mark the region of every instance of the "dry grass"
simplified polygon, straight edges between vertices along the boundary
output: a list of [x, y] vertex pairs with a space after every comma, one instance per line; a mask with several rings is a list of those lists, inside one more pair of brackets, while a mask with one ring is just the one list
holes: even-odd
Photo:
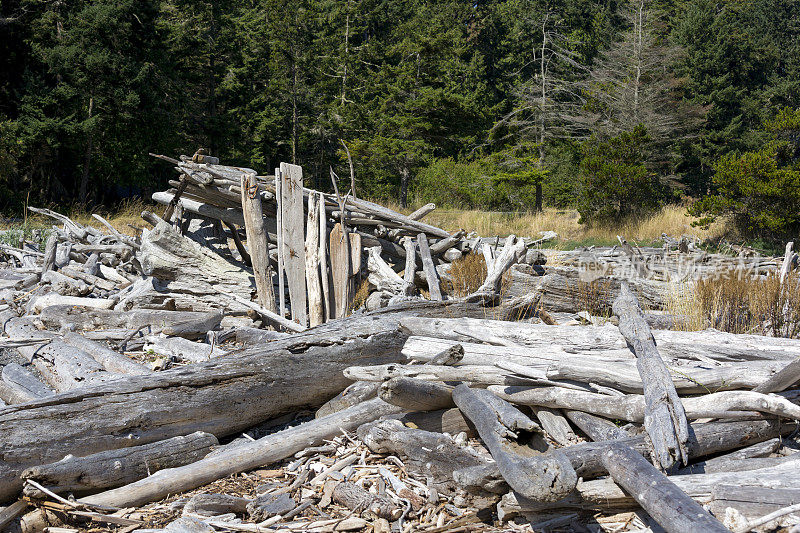
[[[475, 231], [482, 236], [506, 235], [511, 234], [534, 237], [538, 236], [540, 231], [554, 230], [559, 236], [559, 242], [555, 243], [558, 248], [564, 245], [599, 245], [616, 243], [616, 235], [622, 235], [631, 241], [648, 242], [658, 240], [663, 232], [674, 238], [686, 234], [695, 236], [702, 240], [717, 240], [723, 237], [736, 238], [730, 225], [723, 221], [718, 221], [705, 230], [690, 226], [693, 219], [686, 214], [686, 206], [670, 205], [648, 217], [635, 221], [607, 226], [589, 226], [578, 223], [579, 215], [576, 210], [546, 209], [540, 213], [501, 213], [476, 210], [461, 210], [437, 209], [425, 217], [424, 221], [451, 231], [462, 229], [469, 231]], [[410, 213], [414, 208], [403, 209], [396, 205], [389, 206], [401, 212]]]
[[776, 273], [755, 279], [748, 276], [741, 276], [731, 270], [716, 278], [709, 278], [676, 286], [674, 293], [670, 295], [668, 307], [671, 312], [684, 318], [679, 328], [687, 330], [699, 330], [711, 327], [733, 333], [745, 333], [794, 338], [800, 337], [800, 274], [792, 273], [782, 285]]
[[447, 288], [450, 293], [459, 297], [467, 296], [477, 290], [483, 283], [487, 275], [487, 269], [485, 260], [483, 256], [479, 254], [468, 254], [453, 262], [450, 271], [450, 275], [452, 279], [451, 286]]

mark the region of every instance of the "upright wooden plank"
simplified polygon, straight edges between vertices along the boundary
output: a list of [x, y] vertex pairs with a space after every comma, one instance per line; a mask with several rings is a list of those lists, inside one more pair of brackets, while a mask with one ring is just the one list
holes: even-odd
[[282, 183], [281, 194], [282, 227], [283, 239], [283, 254], [284, 266], [289, 293], [292, 319], [302, 325], [307, 325], [308, 321], [306, 306], [305, 244], [304, 231], [305, 222], [303, 200], [302, 167], [286, 163], [280, 163], [280, 170]]
[[282, 318], [286, 316], [284, 275], [284, 252], [283, 235], [282, 212], [282, 181], [280, 168], [275, 168], [275, 182], [277, 209], [276, 215], [277, 255], [277, 270], [279, 290], [279, 314]]
[[349, 234], [350, 243], [351, 265], [351, 270], [350, 274], [352, 287], [351, 288], [353, 296], [361, 279], [361, 273], [363, 252], [361, 235], [354, 232]]
[[423, 232], [417, 235], [417, 242], [422, 260], [423, 270], [425, 273], [428, 284], [429, 292], [431, 300], [442, 301], [443, 297], [440, 285], [440, 280], [431, 255], [426, 235]]
[[408, 284], [413, 284], [416, 271], [416, 243], [412, 237], [408, 236], [401, 239], [405, 250], [406, 257], [405, 264], [404, 279]]
[[261, 199], [259, 195], [255, 174], [243, 174], [241, 178], [241, 196], [247, 243], [251, 260], [257, 291], [257, 301], [260, 306], [274, 313], [277, 311], [272, 277], [272, 270], [269, 259], [269, 237], [265, 220], [263, 216]]
[[313, 327], [324, 322], [324, 312], [322, 288], [320, 275], [319, 244], [320, 233], [319, 228], [319, 212], [318, 205], [319, 199], [318, 195], [312, 194], [308, 198], [308, 208], [307, 227], [305, 245], [305, 270], [308, 299], [309, 325]]
[[320, 271], [324, 309], [324, 318], [326, 322], [332, 318], [333, 300], [331, 289], [330, 270], [328, 266], [328, 242], [327, 219], [327, 213], [325, 207], [325, 199], [323, 194], [319, 192], [319, 247]]
[[338, 222], [331, 231], [329, 244], [333, 286], [334, 305], [331, 311], [331, 318], [339, 318], [345, 316], [350, 299], [350, 281], [351, 265], [350, 240], [345, 229]]

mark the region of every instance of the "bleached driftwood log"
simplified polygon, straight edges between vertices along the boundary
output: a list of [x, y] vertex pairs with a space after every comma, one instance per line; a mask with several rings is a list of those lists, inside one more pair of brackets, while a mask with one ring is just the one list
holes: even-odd
[[379, 389], [379, 397], [388, 403], [399, 406], [409, 411], [431, 411], [449, 408], [453, 406], [452, 392], [453, 387], [441, 382], [402, 377], [397, 377], [382, 383]]
[[410, 296], [413, 291], [413, 285], [407, 282], [396, 273], [380, 256], [381, 251], [379, 247], [372, 247], [367, 249], [368, 258], [367, 265], [369, 271], [368, 280], [373, 285], [380, 291], [385, 291], [406, 296]]
[[468, 301], [479, 301], [492, 302], [496, 300], [499, 290], [502, 277], [507, 270], [520, 259], [525, 250], [525, 245], [522, 239], [517, 240], [513, 234], [506, 238], [506, 242], [499, 256], [491, 262], [487, 262], [488, 273], [484, 283], [472, 294], [466, 297]]
[[190, 310], [205, 311], [230, 307], [240, 309], [239, 305], [231, 303], [228, 299], [219, 298], [220, 290], [232, 293], [249, 300], [254, 281], [250, 273], [233, 264], [188, 238], [176, 233], [172, 227], [165, 223], [160, 223], [152, 230], [143, 232], [141, 250], [137, 255], [146, 274], [158, 278], [163, 284], [159, 284], [160, 292], [180, 293], [184, 292], [191, 295], [191, 301], [195, 303]]
[[636, 356], [637, 366], [642, 379], [646, 406], [644, 425], [653, 445], [656, 456], [663, 469], [668, 469], [679, 462], [685, 465], [689, 461], [686, 447], [689, 437], [687, 418], [671, 377], [657, 349], [649, 327], [645, 321], [637, 300], [626, 283], [622, 283], [620, 295], [613, 305], [614, 312], [619, 318], [619, 328], [629, 347]]
[[77, 333], [69, 332], [63, 336], [63, 342], [80, 350], [88, 354], [104, 367], [105, 371], [116, 373], [138, 375], [151, 373], [148, 368], [132, 360], [126, 356], [110, 349], [106, 346], [98, 342], [88, 339]]
[[[212, 434], [196, 432], [185, 436], [180, 436], [148, 444], [101, 452], [83, 457], [68, 456], [58, 462], [32, 467], [22, 473], [22, 479], [32, 479], [51, 491], [58, 493], [72, 492], [79, 494], [125, 485], [146, 477], [160, 470], [182, 466], [199, 460], [206, 456], [218, 442]], [[29, 485], [25, 490], [25, 494], [31, 496], [41, 496], [40, 491]]]
[[26, 401], [32, 401], [39, 398], [43, 398], [52, 395], [53, 391], [47, 387], [30, 372], [18, 364], [13, 362], [6, 365], [2, 368], [2, 381], [6, 384]]
[[221, 453], [182, 467], [163, 470], [134, 483], [81, 499], [90, 504], [120, 507], [138, 506], [162, 498], [167, 495], [190, 490], [229, 475], [266, 465], [284, 459], [309, 446], [317, 445], [345, 430], [352, 430], [365, 423], [384, 415], [396, 412], [397, 408], [375, 399], [322, 418], [317, 419], [272, 434], [252, 442], [226, 450]]
[[474, 424], [484, 443], [490, 451], [502, 476], [511, 487], [526, 497], [539, 501], [553, 501], [563, 498], [574, 488], [577, 482], [577, 476], [568, 458], [557, 450], [542, 454], [527, 457], [519, 454], [515, 441], [520, 432], [540, 431], [540, 427], [514, 407], [485, 390], [472, 389], [461, 383], [453, 390], [453, 400], [459, 408]]
[[603, 463], [613, 480], [630, 494], [668, 533], [683, 533], [689, 531], [696, 531], [724, 533], [729, 531], [726, 527], [711, 515], [643, 457], [627, 446], [617, 443], [610, 443], [603, 455]]
[[417, 243], [422, 261], [423, 269], [426, 276], [430, 299], [439, 301], [443, 300], [439, 276], [431, 256], [431, 251], [428, 244], [427, 238], [424, 233], [420, 233], [417, 237]]
[[308, 213], [305, 246], [305, 270], [307, 291], [308, 295], [309, 325], [313, 327], [324, 322], [325, 316], [323, 289], [320, 273], [320, 226], [319, 219], [320, 211], [317, 203], [324, 200], [315, 195], [309, 195], [308, 202]]

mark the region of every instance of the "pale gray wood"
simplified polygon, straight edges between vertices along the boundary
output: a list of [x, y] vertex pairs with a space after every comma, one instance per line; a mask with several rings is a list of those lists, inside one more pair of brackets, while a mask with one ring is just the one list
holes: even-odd
[[63, 337], [63, 341], [67, 344], [76, 348], [88, 354], [104, 367], [105, 370], [115, 373], [137, 375], [149, 374], [151, 370], [127, 357], [112, 350], [100, 343], [86, 338], [79, 334], [74, 332], [67, 332]]
[[568, 458], [559, 451], [553, 449], [550, 453], [529, 457], [520, 455], [515, 443], [516, 437], [520, 432], [540, 431], [540, 427], [511, 405], [485, 390], [472, 389], [461, 383], [452, 391], [453, 400], [466, 417], [473, 422], [482, 440], [491, 453], [502, 476], [511, 487], [526, 497], [539, 501], [554, 501], [562, 498], [575, 488], [577, 476]]
[[792, 267], [792, 263], [793, 249], [794, 241], [788, 241], [785, 248], [785, 254], [781, 266], [779, 274], [779, 279], [781, 284], [783, 284], [788, 274]]
[[17, 363], [12, 362], [4, 366], [2, 370], [2, 380], [14, 388], [19, 390], [24, 394], [34, 399], [47, 397], [54, 393], [51, 389], [46, 386], [30, 372]]
[[350, 245], [350, 239], [346, 229], [337, 223], [331, 231], [329, 240], [331, 269], [332, 273], [334, 304], [332, 318], [340, 318], [346, 316], [349, 305], [352, 299], [353, 291], [351, 275], [352, 271]]
[[319, 210], [318, 203], [320, 199], [317, 195], [308, 195], [308, 213], [305, 246], [305, 267], [306, 283], [308, 296], [309, 326], [313, 327], [325, 321], [324, 299], [322, 283], [320, 276], [320, 237]]
[[604, 465], [615, 482], [623, 488], [669, 533], [683, 533], [689, 531], [696, 531], [726, 533], [728, 529], [638, 453], [624, 444], [610, 443], [602, 455]]
[[428, 214], [436, 209], [436, 205], [433, 203], [429, 203], [424, 205], [407, 216], [409, 219], [417, 221], [420, 220]]
[[229, 351], [206, 343], [192, 341], [179, 337], [147, 336], [147, 343], [144, 348], [147, 352], [151, 350], [158, 355], [173, 357], [177, 360], [190, 363], [196, 363], [208, 361], [213, 358], [225, 356]]
[[800, 380], [800, 358], [789, 364], [753, 389], [753, 391], [763, 393], [781, 392], [794, 385]]
[[599, 441], [623, 439], [629, 437], [628, 433], [618, 427], [609, 420], [602, 418], [580, 411], [575, 411], [567, 410], [565, 413], [568, 419], [571, 421], [593, 441]]
[[720, 516], [724, 516], [726, 509], [732, 507], [749, 519], [758, 518], [783, 508], [800, 503], [800, 487], [788, 488], [764, 486], [759, 484], [747, 485], [746, 479], [743, 485], [722, 483], [713, 487], [710, 505], [710, 510]]
[[404, 281], [409, 284], [413, 284], [416, 268], [416, 241], [410, 237], [403, 237], [402, 242], [406, 253], [405, 260]]
[[271, 312], [277, 312], [272, 277], [273, 272], [269, 257], [269, 236], [262, 210], [262, 203], [260, 198], [257, 194], [258, 186], [254, 175], [242, 174], [241, 181], [241, 198], [244, 223], [257, 293], [257, 303]]
[[422, 261], [423, 270], [425, 273], [430, 296], [430, 299], [438, 301], [444, 300], [441, 290], [441, 283], [433, 261], [427, 239], [424, 233], [420, 233], [417, 237], [417, 243]]
[[51, 285], [51, 290], [64, 296], [86, 296], [90, 291], [90, 287], [84, 281], [65, 276], [62, 268], [59, 272], [51, 270], [42, 274], [41, 279], [42, 283], [47, 283]]
[[533, 407], [532, 410], [546, 434], [554, 441], [561, 446], [568, 446], [579, 442], [578, 438], [572, 430], [566, 418], [557, 410], [544, 407]]
[[372, 247], [367, 249], [368, 258], [367, 263], [369, 272], [368, 279], [371, 285], [375, 286], [380, 291], [386, 291], [395, 294], [406, 296], [410, 296], [413, 292], [413, 285], [402, 278], [384, 261], [380, 255], [381, 251], [379, 247]]
[[[521, 258], [525, 251], [525, 245], [523, 239], [517, 239], [513, 234], [506, 238], [506, 242], [500, 254], [490, 263], [487, 262], [487, 277], [481, 286], [472, 294], [467, 297], [468, 300], [488, 300], [493, 301], [497, 298], [503, 274], [514, 264]], [[485, 245], [483, 249], [489, 249]]]
[[397, 455], [402, 458], [409, 471], [417, 474], [424, 478], [431, 477], [434, 486], [438, 491], [450, 494], [458, 488], [453, 481], [452, 471], [486, 464], [487, 460], [471, 449], [457, 445], [449, 435], [406, 427], [400, 420], [384, 420], [379, 422], [365, 424], [358, 428], [358, 436], [372, 452], [390, 455]]
[[43, 274], [53, 269], [55, 265], [56, 251], [58, 240], [57, 234], [53, 232], [48, 237], [45, 246], [43, 261], [41, 272]]
[[9, 406], [0, 411], [0, 442], [4, 443], [3, 456], [5, 463], [29, 466], [60, 460], [65, 454], [82, 455], [138, 444], [143, 444], [196, 431], [205, 431], [220, 437], [238, 432], [270, 418], [295, 410], [299, 406], [318, 406], [344, 388], [348, 382], [341, 371], [355, 361], [387, 362], [397, 358], [398, 349], [406, 337], [397, 328], [398, 314], [386, 313], [377, 316], [354, 317], [343, 323], [319, 326], [313, 330], [211, 362], [176, 368], [145, 376], [133, 376], [96, 386], [86, 387], [19, 406]]
[[124, 312], [106, 310], [74, 308], [70, 306], [53, 306], [43, 310], [38, 319], [49, 329], [66, 329], [74, 331], [89, 331], [108, 328], [144, 329], [148, 334], [162, 333], [166, 335], [180, 336], [192, 339], [202, 337], [209, 331], [218, 328], [223, 315], [218, 312], [197, 312], [142, 309]]
[[433, 411], [453, 407], [452, 391], [453, 387], [440, 382], [401, 377], [397, 377], [382, 383], [379, 390], [379, 397], [388, 403], [401, 407], [409, 411]]
[[182, 467], [161, 471], [129, 485], [84, 498], [80, 500], [87, 503], [120, 507], [139, 506], [166, 496], [195, 488], [232, 474], [257, 468], [286, 458], [310, 445], [316, 445], [339, 434], [344, 430], [351, 430], [382, 415], [393, 413], [397, 409], [380, 400], [375, 399], [325, 417], [307, 422], [272, 434], [252, 442]]
[[356, 405], [364, 401], [374, 398], [379, 390], [380, 382], [357, 381], [351, 384], [341, 392], [321, 406], [315, 413], [315, 418], [320, 418]]
[[[58, 493], [76, 492], [83, 493], [121, 486], [144, 478], [160, 470], [177, 467], [192, 463], [205, 457], [218, 442], [212, 434], [196, 432], [185, 436], [180, 436], [147, 444], [102, 452], [82, 457], [68, 456], [58, 462], [29, 468], [22, 473], [22, 479], [32, 479], [51, 491]], [[37, 497], [41, 495], [38, 489], [28, 486], [25, 490], [25, 495]]]
[[669, 469], [677, 463], [687, 464], [688, 458], [686, 447], [689, 438], [688, 423], [685, 413], [670, 375], [657, 349], [652, 335], [637, 301], [627, 284], [623, 282], [620, 294], [613, 306], [615, 315], [619, 317], [619, 329], [637, 359], [637, 366], [642, 379], [646, 405], [644, 425], [653, 445], [656, 456], [662, 468]]
[[363, 512], [368, 512], [380, 518], [391, 520], [397, 520], [402, 513], [402, 509], [396, 506], [388, 497], [379, 495], [374, 495], [352, 482], [341, 482], [336, 485], [333, 491], [333, 500], [353, 511], [358, 515]]
[[332, 311], [334, 308], [334, 300], [331, 288], [332, 283], [329, 265], [328, 242], [327, 215], [325, 207], [325, 199], [323, 194], [319, 192], [318, 206], [319, 212], [318, 216], [319, 226], [319, 248], [320, 272], [323, 300], [325, 314], [324, 319], [325, 323], [336, 315]]
[[283, 239], [283, 255], [284, 267], [290, 299], [292, 319], [304, 326], [308, 325], [306, 289], [304, 221], [302, 168], [296, 164], [280, 163], [281, 185], [281, 219]]
[[283, 188], [284, 178], [282, 177], [280, 168], [275, 168], [275, 193], [277, 205], [276, 221], [277, 245], [277, 270], [279, 293], [278, 292], [279, 302], [279, 307], [278, 312], [281, 317], [286, 317], [285, 292], [285, 251], [283, 225]]

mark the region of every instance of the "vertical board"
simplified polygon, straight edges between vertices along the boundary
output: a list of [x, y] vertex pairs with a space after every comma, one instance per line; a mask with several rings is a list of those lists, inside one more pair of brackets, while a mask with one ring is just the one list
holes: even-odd
[[320, 271], [324, 309], [324, 318], [326, 322], [332, 318], [333, 300], [331, 288], [330, 270], [328, 264], [328, 242], [327, 219], [327, 212], [325, 206], [325, 199], [323, 194], [319, 192], [319, 247]]
[[292, 320], [304, 325], [308, 324], [306, 305], [305, 244], [304, 231], [305, 221], [303, 199], [302, 166], [285, 163], [280, 163], [281, 185], [281, 217], [283, 240], [283, 255], [284, 267], [289, 294]]
[[282, 184], [281, 173], [280, 168], [275, 168], [275, 182], [277, 209], [276, 216], [277, 256], [277, 271], [279, 290], [279, 314], [283, 319], [286, 315], [285, 295], [284, 274], [284, 255], [283, 236], [282, 213], [281, 207], [283, 203], [281, 198]]
[[308, 213], [305, 246], [305, 269], [308, 300], [309, 326], [313, 327], [323, 323], [324, 319], [323, 295], [320, 274], [320, 257], [319, 241], [320, 235], [319, 220], [318, 195], [313, 193], [308, 195]]
[[349, 234], [350, 242], [351, 264], [351, 289], [353, 296], [361, 278], [361, 272], [363, 252], [362, 246], [361, 235], [354, 232]]
[[264, 308], [272, 312], [277, 312], [275, 301], [272, 274], [269, 258], [269, 237], [265, 220], [263, 216], [261, 198], [258, 193], [258, 185], [254, 174], [243, 174], [241, 178], [241, 197], [247, 243], [251, 260], [257, 291], [257, 302]]
[[333, 287], [334, 304], [331, 310], [331, 318], [339, 318], [345, 316], [349, 300], [350, 273], [351, 269], [350, 263], [351, 259], [350, 250], [350, 241], [342, 227], [338, 222], [331, 231], [330, 236], [329, 245]]
[[440, 285], [440, 280], [433, 261], [426, 236], [423, 232], [417, 235], [417, 243], [422, 261], [423, 270], [425, 273], [428, 284], [429, 292], [431, 300], [442, 301], [443, 297]]

